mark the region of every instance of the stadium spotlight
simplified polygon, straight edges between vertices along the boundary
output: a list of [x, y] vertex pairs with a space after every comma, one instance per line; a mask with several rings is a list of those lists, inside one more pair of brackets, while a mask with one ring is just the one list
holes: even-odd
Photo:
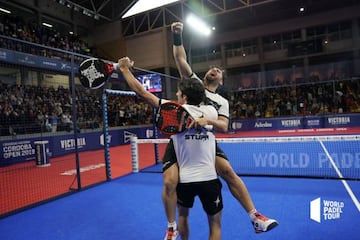
[[146, 0], [140, 0], [136, 1], [133, 2], [137, 2], [122, 16], [123, 19], [128, 17], [133, 16], [140, 13], [146, 12], [150, 10], [164, 6], [178, 1], [180, 0], [150, 0], [152, 1]]
[[53, 26], [54, 25], [44, 22], [43, 21], [42, 25], [47, 27], [52, 28]]
[[3, 8], [0, 8], [0, 11], [8, 14], [11, 14], [11, 11]]
[[187, 17], [186, 21], [192, 29], [199, 33], [203, 35], [208, 36], [211, 34], [211, 29], [204, 21], [197, 17], [191, 14]]

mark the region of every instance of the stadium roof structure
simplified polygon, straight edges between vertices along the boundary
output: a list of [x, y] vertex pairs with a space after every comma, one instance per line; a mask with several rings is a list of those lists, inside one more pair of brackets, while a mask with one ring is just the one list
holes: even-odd
[[[349, 6], [359, 4], [359, 0], [260, 0], [179, 0], [159, 7], [124, 18], [125, 14], [136, 4], [140, 2], [139, 0], [70, 0], [56, 0], [64, 2], [71, 2], [80, 6], [85, 9], [92, 12], [100, 18], [107, 21], [116, 21], [122, 19], [124, 35], [131, 35], [169, 25], [175, 21], [184, 21], [184, 18], [190, 13], [197, 15], [216, 27], [217, 31], [225, 32], [240, 28], [296, 17], [303, 15], [307, 15]], [[144, 0], [148, 3], [154, 1]]]
[[[240, 29], [272, 22], [286, 20], [297, 17], [316, 14], [321, 12], [354, 6], [360, 4], [359, 0], [249, 0], [180, 0], [173, 2], [175, 0], [169, 0], [168, 4], [154, 8], [150, 10], [126, 17], [129, 10], [141, 1], [139, 0], [35, 0], [29, 1], [11, 0], [3, 3], [10, 4], [26, 10], [29, 8], [44, 15], [51, 17], [51, 13], [43, 12], [51, 2], [63, 10], [67, 9], [75, 14], [81, 14], [86, 16], [99, 24], [110, 22], [122, 21], [122, 34], [125, 36], [134, 35], [159, 28], [168, 26], [175, 21], [185, 21], [186, 16], [191, 13], [201, 18], [216, 28], [217, 33], [229, 32]], [[65, 19], [70, 26], [72, 23], [71, 19]], [[154, 0], [144, 0], [148, 3]], [[81, 23], [76, 23], [81, 27]]]

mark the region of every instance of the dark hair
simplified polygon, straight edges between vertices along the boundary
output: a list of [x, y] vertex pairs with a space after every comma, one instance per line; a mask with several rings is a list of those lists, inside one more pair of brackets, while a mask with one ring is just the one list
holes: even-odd
[[183, 95], [186, 95], [187, 99], [187, 104], [194, 105], [198, 105], [204, 101], [206, 97], [205, 94], [205, 89], [203, 84], [199, 79], [195, 78], [188, 78], [180, 81], [178, 86]]

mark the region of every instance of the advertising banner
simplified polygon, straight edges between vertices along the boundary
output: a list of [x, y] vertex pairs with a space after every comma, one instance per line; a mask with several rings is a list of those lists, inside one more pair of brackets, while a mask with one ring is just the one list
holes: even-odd
[[325, 117], [324, 122], [324, 126], [325, 128], [332, 127], [356, 127], [360, 126], [360, 114], [339, 114], [335, 115], [330, 115]]
[[300, 129], [322, 128], [345, 127], [360, 127], [360, 114], [336, 114], [338, 115], [314, 116], [303, 116], [280, 118], [270, 118], [248, 119], [238, 119], [232, 120], [230, 126], [232, 130], [237, 131], [275, 130]]
[[[56, 59], [48, 58], [19, 52], [5, 49], [0, 49], [0, 60], [10, 63], [17, 64], [25, 65], [26, 66], [39, 68], [46, 69], [61, 71], [70, 72], [72, 70], [70, 62], [61, 61]], [[78, 70], [78, 66], [74, 64], [73, 69], [73, 70], [77, 72]]]
[[289, 141], [286, 137], [281, 141], [256, 141], [236, 143], [218, 143], [229, 158], [236, 173], [241, 174], [275, 175], [288, 176], [307, 176], [330, 177], [339, 177], [339, 171], [346, 178], [358, 178], [360, 167], [360, 155], [359, 142], [357, 139], [351, 140], [350, 138], [346, 140], [342, 139], [337, 140], [333, 139], [328, 141], [321, 141], [323, 142], [309, 140]]
[[[86, 151], [100, 149], [104, 148], [104, 135], [102, 131], [97, 132], [85, 133], [78, 133], [76, 141], [73, 134], [48, 136], [44, 137], [34, 137], [26, 139], [0, 141], [1, 150], [0, 151], [0, 166], [32, 160], [35, 160], [35, 142], [40, 141], [47, 141], [49, 146], [49, 155], [52, 157], [56, 157], [76, 152], [75, 151], [76, 142], [79, 151]], [[138, 127], [140, 128], [118, 129], [109, 131], [108, 141], [111, 147], [130, 143], [131, 136], [135, 135], [139, 138], [153, 138], [153, 131], [152, 127]]]

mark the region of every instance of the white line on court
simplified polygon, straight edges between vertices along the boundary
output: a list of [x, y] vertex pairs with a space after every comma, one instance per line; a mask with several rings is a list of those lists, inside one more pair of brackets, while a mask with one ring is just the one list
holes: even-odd
[[[360, 213], [360, 204], [358, 200], [354, 194], [352, 190], [346, 181], [347, 180], [342, 179], [341, 181], [343, 184], [346, 190], [350, 196], [351, 198]], [[337, 174], [340, 178], [343, 178], [343, 176], [342, 174], [336, 165], [334, 161], [329, 153], [323, 143], [319, 138], [318, 140], [331, 163], [335, 170]]]

